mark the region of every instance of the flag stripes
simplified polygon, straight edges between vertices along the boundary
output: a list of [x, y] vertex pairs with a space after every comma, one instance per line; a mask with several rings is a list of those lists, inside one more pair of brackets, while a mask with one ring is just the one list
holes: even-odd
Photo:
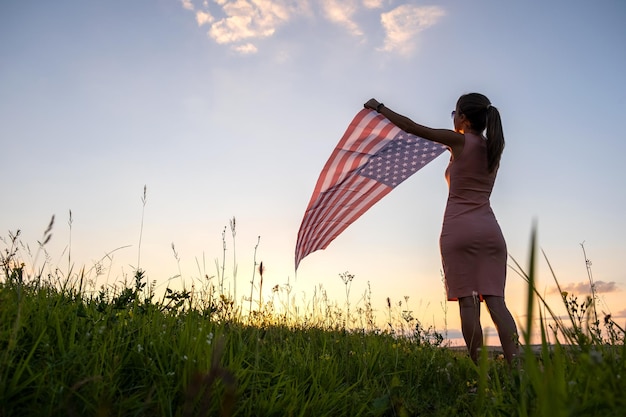
[[[405, 133], [384, 117], [373, 110], [363, 109], [356, 115], [326, 163], [318, 179], [301, 224], [296, 244], [295, 261], [296, 269], [303, 258], [313, 252], [327, 247], [334, 239], [378, 201], [405, 179], [444, 151], [445, 147]], [[382, 179], [372, 178], [373, 167], [371, 163], [377, 163], [376, 167], [381, 166], [384, 158], [385, 166], [377, 170], [395, 173], [402, 172], [401, 179], [393, 181], [393, 185], [385, 184], [387, 177]], [[412, 168], [406, 169], [409, 158], [412, 162]], [[392, 163], [388, 156], [394, 156]], [[368, 172], [364, 172], [365, 167], [369, 167]]]

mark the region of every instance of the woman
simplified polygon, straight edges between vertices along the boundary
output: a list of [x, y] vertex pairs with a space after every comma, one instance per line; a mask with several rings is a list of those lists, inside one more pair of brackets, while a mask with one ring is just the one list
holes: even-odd
[[445, 176], [449, 186], [449, 192], [440, 239], [440, 244], [448, 301], [459, 301], [462, 331], [471, 358], [476, 362], [483, 342], [483, 335], [480, 320], [480, 302], [484, 300], [497, 329], [506, 360], [510, 363], [518, 352], [517, 331], [515, 322], [505, 303], [504, 294], [507, 255], [506, 244], [490, 204], [490, 198], [504, 145], [504, 137], [499, 113], [486, 96], [475, 92], [460, 97], [452, 114], [454, 121], [454, 130], [434, 129], [418, 124], [386, 107], [375, 99], [368, 100], [364, 107], [377, 111], [406, 132], [447, 146], [452, 154]]

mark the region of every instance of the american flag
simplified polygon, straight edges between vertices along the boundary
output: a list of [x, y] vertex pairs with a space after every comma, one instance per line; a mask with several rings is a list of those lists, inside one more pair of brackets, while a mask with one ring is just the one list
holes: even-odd
[[406, 133], [374, 110], [363, 109], [354, 118], [325, 165], [319, 177], [310, 201], [306, 209], [298, 234], [295, 253], [295, 263], [296, 271], [301, 260], [310, 253], [325, 248], [352, 223], [394, 188], [445, 151], [446, 146]]

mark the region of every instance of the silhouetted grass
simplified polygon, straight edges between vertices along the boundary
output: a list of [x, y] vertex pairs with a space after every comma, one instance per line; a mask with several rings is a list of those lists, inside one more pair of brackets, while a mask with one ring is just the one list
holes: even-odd
[[[472, 415], [500, 416], [623, 415], [626, 405], [624, 330], [608, 316], [602, 324], [591, 319], [593, 298], [580, 303], [569, 294], [562, 295], [570, 322], [557, 316], [535, 288], [535, 240], [533, 235], [528, 272], [517, 265], [518, 271], [528, 282], [528, 319], [522, 330], [523, 354], [513, 368], [485, 349], [477, 366], [463, 352], [448, 348], [439, 332], [425, 328], [410, 314], [394, 315], [389, 301], [389, 326], [382, 329], [375, 326], [369, 302], [357, 310], [349, 305], [349, 285], [353, 276], [347, 272], [339, 275], [346, 287], [346, 309], [345, 313], [320, 290], [308, 312], [292, 314], [292, 308], [277, 314], [275, 301], [264, 302], [260, 296], [256, 307], [246, 316], [227, 294], [211, 285], [191, 290], [167, 290], [158, 298], [144, 271], [136, 270], [132, 281], [89, 293], [83, 287], [89, 277], [85, 270], [65, 277], [43, 272], [44, 268], [28, 274], [21, 253], [26, 250], [17, 233], [8, 237], [1, 255], [0, 300], [0, 416], [218, 416], [445, 416]], [[529, 343], [533, 326], [539, 326], [543, 341], [538, 349]], [[41, 250], [49, 239], [52, 223], [39, 244]]]

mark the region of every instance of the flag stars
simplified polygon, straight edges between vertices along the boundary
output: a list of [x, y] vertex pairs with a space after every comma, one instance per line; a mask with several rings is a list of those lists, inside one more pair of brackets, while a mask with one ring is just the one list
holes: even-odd
[[439, 154], [442, 147], [438, 145], [429, 146], [425, 140], [411, 136], [412, 135], [399, 134], [376, 154], [369, 161], [366, 165], [362, 167], [361, 175], [373, 179], [390, 187], [394, 187], [398, 185]]

